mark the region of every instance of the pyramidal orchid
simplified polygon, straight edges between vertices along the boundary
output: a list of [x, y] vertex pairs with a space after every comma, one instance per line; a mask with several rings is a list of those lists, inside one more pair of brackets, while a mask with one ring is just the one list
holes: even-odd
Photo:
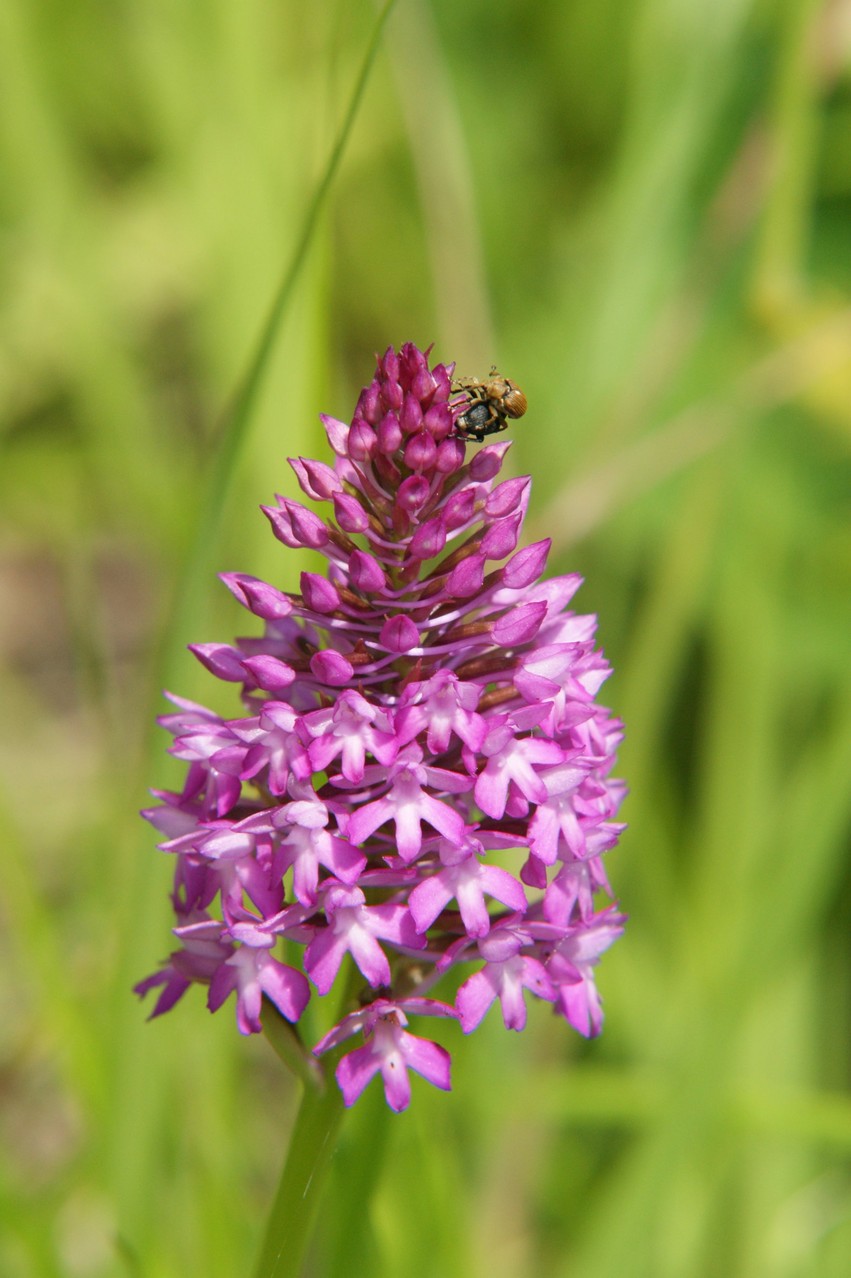
[[[317, 1056], [345, 1044], [335, 1075], [348, 1106], [379, 1073], [392, 1110], [409, 1105], [411, 1069], [441, 1089], [451, 1085], [447, 1050], [412, 1030], [409, 1018], [452, 1017], [470, 1034], [497, 1003], [506, 1029], [523, 1029], [530, 1001], [544, 1001], [584, 1036], [598, 1034], [603, 1019], [593, 969], [625, 924], [614, 905], [596, 906], [599, 890], [612, 896], [601, 860], [624, 828], [614, 821], [625, 787], [610, 776], [622, 726], [595, 698], [610, 669], [594, 644], [595, 618], [568, 609], [581, 580], [576, 574], [542, 579], [549, 542], [519, 546], [531, 480], [498, 478], [508, 444], [469, 445], [455, 427], [470, 402], [452, 389], [452, 366], [430, 366], [426, 355], [410, 343], [384, 354], [349, 423], [323, 417], [334, 462], [290, 461], [305, 496], [326, 506], [326, 517], [287, 497], [264, 509], [276, 537], [288, 548], [317, 550], [327, 562], [326, 574], [303, 572], [297, 595], [238, 572], [221, 575], [238, 602], [264, 624], [260, 637], [191, 647], [213, 676], [240, 686], [243, 714], [230, 720], [177, 696], [161, 723], [174, 736], [170, 752], [187, 764], [181, 792], [155, 792], [159, 804], [145, 812], [174, 861], [175, 950], [160, 970], [136, 987], [138, 994], [158, 990], [152, 1016], [168, 1011], [194, 982], [206, 985], [212, 1012], [234, 997], [239, 1031], [259, 1033], [264, 998], [295, 1026], [313, 994], [325, 997], [354, 965], [361, 995], [311, 1049]], [[452, 1002], [430, 996], [439, 984], [456, 993]]]

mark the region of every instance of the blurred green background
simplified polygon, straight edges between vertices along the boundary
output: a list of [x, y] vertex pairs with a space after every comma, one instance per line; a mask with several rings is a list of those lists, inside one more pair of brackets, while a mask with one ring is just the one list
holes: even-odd
[[[168, 781], [164, 734], [151, 730], [162, 685], [230, 711], [236, 707], [184, 651], [187, 641], [228, 640], [245, 621], [213, 573], [238, 568], [292, 587], [303, 564], [272, 539], [257, 504], [293, 487], [286, 455], [327, 455], [317, 413], [348, 417], [378, 351], [411, 338], [473, 376], [497, 362], [529, 395], [509, 465], [535, 477], [528, 537], [553, 536], [552, 570], [584, 573], [579, 608], [600, 613], [600, 637], [617, 671], [603, 698], [627, 721], [628, 834], [607, 863], [630, 928], [599, 969], [608, 1020], [602, 1039], [587, 1045], [537, 1005], [524, 1035], [505, 1034], [495, 1013], [469, 1041], [450, 1028], [455, 1090], [448, 1097], [416, 1083], [411, 1110], [395, 1118], [370, 1091], [353, 1113], [339, 1153], [311, 1272], [318, 1275], [818, 1278], [849, 1273], [851, 1173], [848, 824], [851, 753], [851, 448], [851, 4], [846, 0], [504, 0], [399, 0], [388, 21], [352, 130], [305, 253], [297, 247], [378, 21], [369, 2], [266, 0], [4, 0], [0, 8], [0, 394], [3, 414], [0, 519], [3, 868], [0, 884], [0, 1273], [6, 1278], [239, 1278], [250, 1270], [298, 1098], [265, 1042], [239, 1039], [230, 1009], [210, 1018], [199, 990], [151, 1026], [128, 990], [170, 949], [169, 867], [136, 814], [150, 785]], [[216, 451], [288, 263], [299, 268], [238, 448]]]

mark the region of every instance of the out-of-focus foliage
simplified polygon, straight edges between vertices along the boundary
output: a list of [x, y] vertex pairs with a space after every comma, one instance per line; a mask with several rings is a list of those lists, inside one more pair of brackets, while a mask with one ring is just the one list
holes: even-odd
[[[227, 639], [242, 622], [212, 568], [248, 570], [291, 588], [302, 565], [273, 541], [255, 507], [277, 488], [292, 491], [287, 455], [325, 455], [316, 413], [348, 414], [377, 349], [411, 338], [478, 376], [494, 361], [525, 388], [531, 409], [515, 429], [514, 467], [534, 475], [533, 534], [554, 537], [554, 566], [587, 575], [579, 605], [597, 612], [615, 674], [608, 697], [628, 724], [629, 833], [609, 867], [631, 927], [600, 969], [608, 1022], [601, 1041], [570, 1044], [539, 1005], [525, 1034], [446, 1032], [456, 1063], [451, 1097], [417, 1089], [408, 1115], [390, 1119], [377, 1098], [352, 1114], [317, 1244], [316, 1273], [419, 1275], [840, 1278], [851, 1253], [848, 911], [851, 569], [851, 4], [846, 0], [546, 0], [541, 4], [398, 0], [323, 218], [311, 243], [217, 521], [203, 512], [211, 458], [343, 117], [377, 16], [370, 4], [303, 5], [291, 0], [6, 1], [0, 8], [0, 392], [0, 620], [2, 748], [0, 1272], [9, 1278], [102, 1278], [114, 1274], [233, 1278], [249, 1269], [297, 1100], [265, 1043], [240, 1041], [226, 1014], [210, 1019], [197, 990], [166, 1020], [147, 1026], [128, 989], [168, 950], [168, 865], [135, 815], [148, 784], [168, 782], [163, 739], [150, 731], [162, 682], [203, 701], [213, 689], [182, 648], [190, 640]], [[200, 537], [209, 566], [200, 580], [187, 576]]]

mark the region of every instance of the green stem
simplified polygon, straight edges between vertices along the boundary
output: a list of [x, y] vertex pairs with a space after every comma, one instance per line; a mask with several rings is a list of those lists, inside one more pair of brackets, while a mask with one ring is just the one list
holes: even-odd
[[305, 1085], [278, 1191], [267, 1223], [266, 1232], [254, 1278], [298, 1278], [304, 1256], [311, 1238], [318, 1209], [323, 1193], [344, 1112], [343, 1097], [330, 1074], [330, 1066], [324, 1073], [322, 1086]]

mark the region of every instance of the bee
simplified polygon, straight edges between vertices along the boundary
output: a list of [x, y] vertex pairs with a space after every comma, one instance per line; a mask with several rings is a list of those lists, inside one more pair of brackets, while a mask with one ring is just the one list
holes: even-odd
[[466, 396], [467, 406], [456, 420], [455, 427], [456, 436], [462, 439], [474, 439], [480, 443], [489, 435], [507, 429], [509, 418], [515, 419], [524, 415], [528, 407], [526, 396], [516, 383], [499, 375], [494, 365], [487, 380], [465, 379], [454, 382], [453, 389]]

